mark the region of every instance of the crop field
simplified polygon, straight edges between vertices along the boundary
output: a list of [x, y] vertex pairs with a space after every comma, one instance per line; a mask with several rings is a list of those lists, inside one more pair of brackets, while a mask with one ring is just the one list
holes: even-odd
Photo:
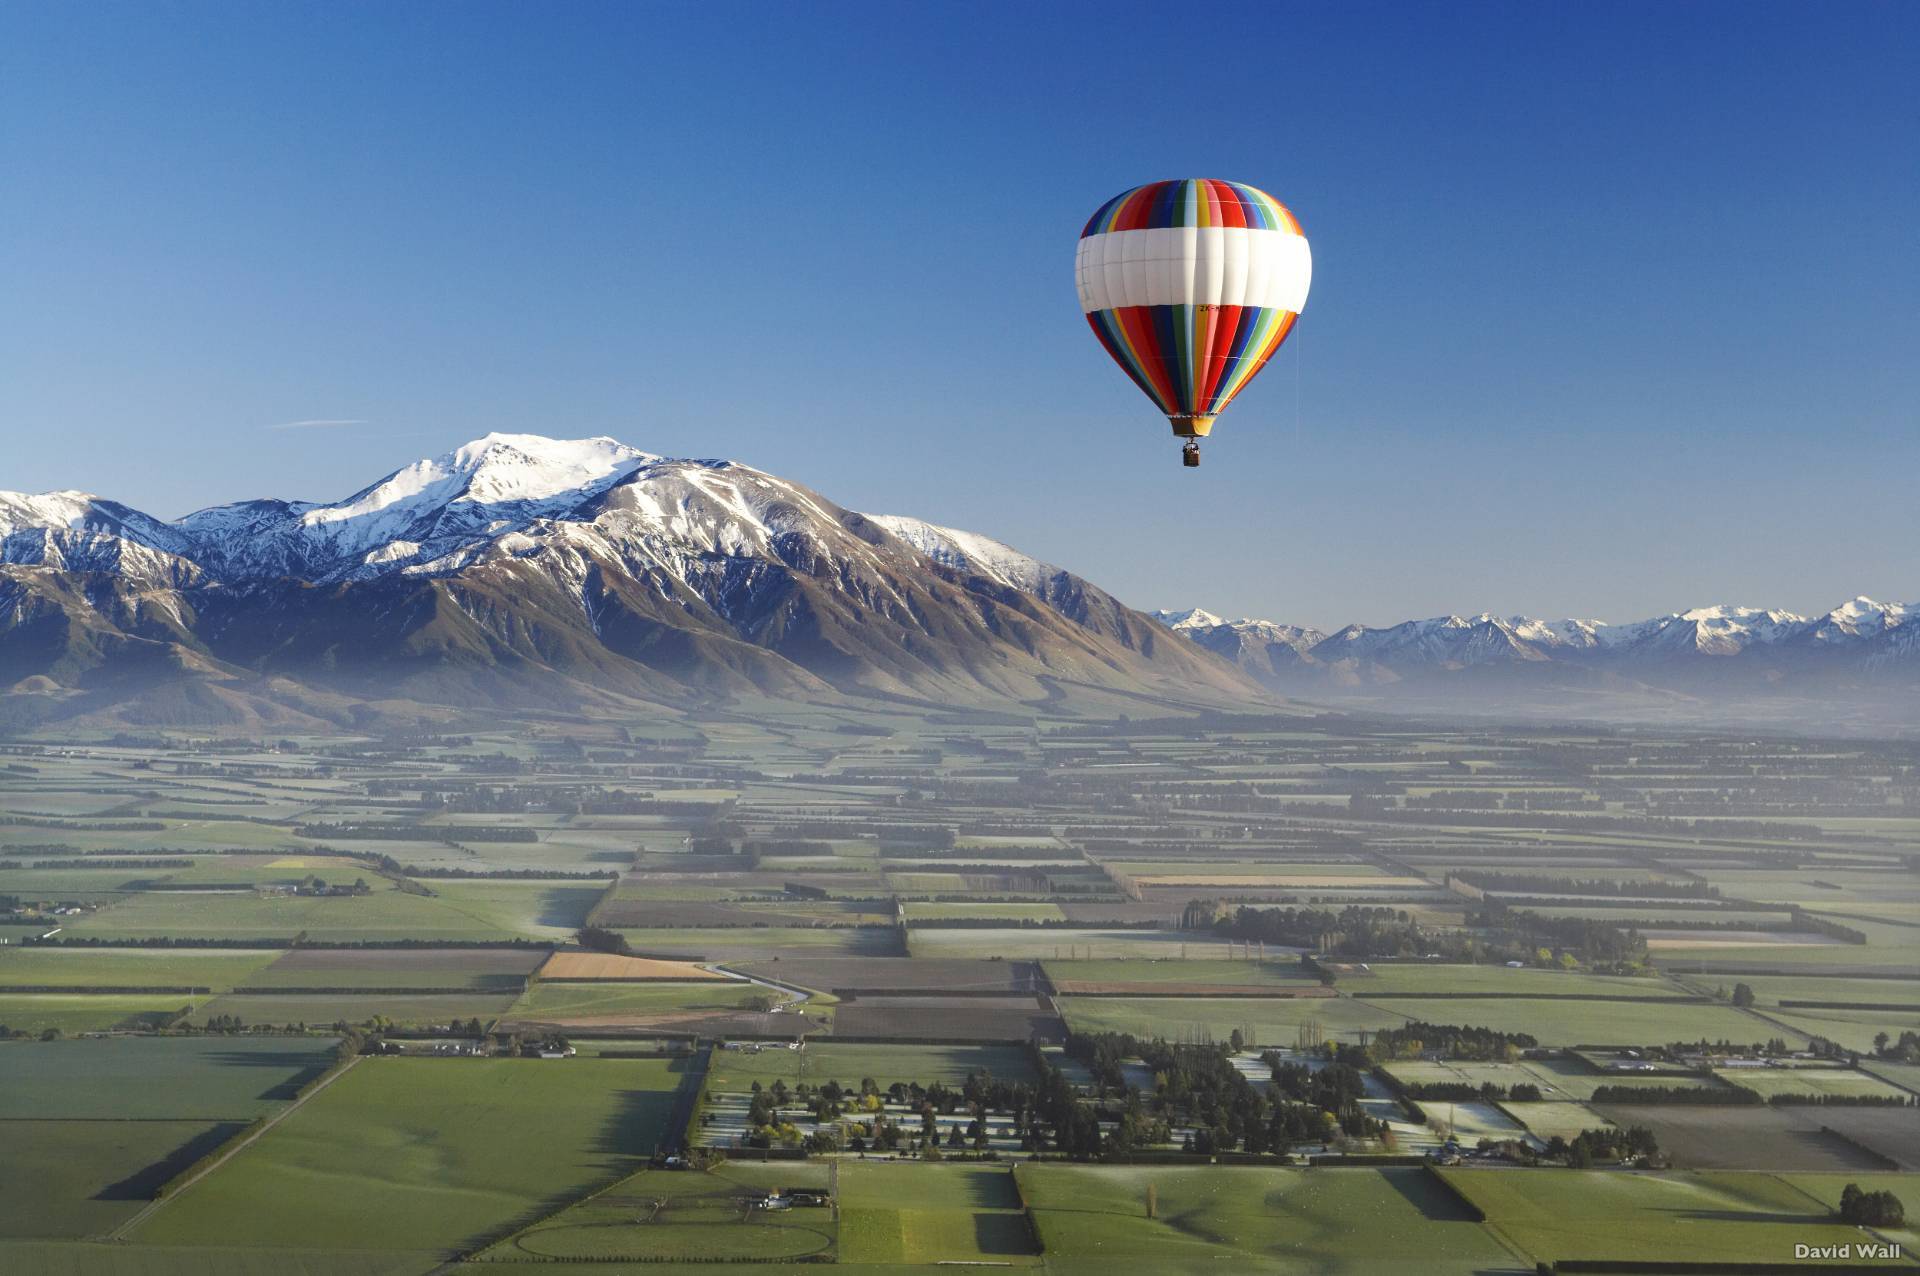
[[1791, 1261], [1795, 1245], [1852, 1245], [1860, 1233], [1832, 1220], [1824, 1203], [1781, 1177], [1766, 1173], [1686, 1172], [1623, 1174], [1600, 1171], [1563, 1171], [1545, 1174], [1461, 1170], [1438, 1170], [1439, 1175], [1485, 1214], [1488, 1226], [1536, 1261], [1553, 1262], [1576, 1259], [1623, 1262], [1671, 1260], [1676, 1254], [1716, 1262]]
[[1236, 1028], [1255, 1044], [1282, 1046], [1294, 1044], [1302, 1024], [1318, 1024], [1327, 1040], [1357, 1040], [1358, 1033], [1403, 1025], [1410, 1016], [1350, 999], [1311, 999], [1062, 997], [1059, 1001], [1073, 1031], [1111, 1031], [1189, 1041], [1225, 1041]]
[[637, 954], [685, 960], [732, 963], [837, 956], [901, 956], [902, 952], [898, 928], [888, 927], [801, 928], [797, 927], [724, 927], [701, 929], [627, 929], [620, 931]]
[[[1861, 1145], [1879, 1152], [1889, 1129], [1883, 1117], [1907, 1118], [1909, 1111], [1889, 1113], [1871, 1108], [1765, 1107], [1733, 1107], [1666, 1104], [1634, 1105], [1608, 1104], [1594, 1108], [1619, 1126], [1650, 1128], [1676, 1168], [1710, 1170], [1877, 1170], [1884, 1164]], [[1841, 1137], [1831, 1132], [1862, 1116], [1877, 1120], [1870, 1135]]]
[[747, 982], [722, 980], [681, 984], [612, 982], [560, 983], [541, 981], [513, 1004], [508, 1012], [512, 1018], [545, 1021], [565, 1020], [577, 1016], [642, 1016], [735, 1009], [753, 997], [767, 997], [767, 990]]
[[552, 953], [538, 969], [542, 981], [726, 981], [728, 977], [691, 962], [655, 960], [604, 953], [567, 951]]
[[1920, 1241], [1920, 1175], [1909, 1173], [1844, 1174], [1826, 1173], [1788, 1173], [1779, 1177], [1831, 1208], [1837, 1209], [1842, 1192], [1847, 1184], [1856, 1183], [1867, 1191], [1891, 1191], [1905, 1207], [1908, 1226], [1901, 1229], [1886, 1229], [1890, 1238], [1902, 1243], [1910, 1254], [1916, 1251], [1916, 1243]]
[[77, 1239], [105, 1232], [126, 1221], [169, 1179], [244, 1128], [244, 1123], [213, 1123], [186, 1121], [10, 1120], [0, 1124], [5, 1151], [0, 1160], [0, 1239], [47, 1238]]
[[[1353, 1273], [1406, 1270], [1470, 1273], [1514, 1268], [1514, 1256], [1473, 1219], [1473, 1213], [1424, 1169], [1302, 1170], [1187, 1166], [1119, 1167], [1034, 1164], [1017, 1169], [1051, 1267], [1072, 1271], [1125, 1270], [1132, 1264], [1171, 1272], [1267, 1271]], [[1145, 1199], [1150, 1184], [1158, 1197], [1157, 1218], [1146, 1218]]]
[[1907, 1097], [1903, 1091], [1883, 1080], [1861, 1071], [1833, 1068], [1764, 1068], [1760, 1069], [1726, 1069], [1715, 1073], [1726, 1083], [1770, 1098], [1776, 1095], [1798, 1095], [1847, 1098], [1864, 1097], [1899, 1099]]
[[[1883, 1009], [1901, 1007], [1920, 1013], [1920, 979], [1793, 976], [1755, 974], [1742, 978], [1753, 990], [1759, 1006], [1776, 1006], [1793, 1002], [1813, 1003], [1817, 1006], [1841, 1006]], [[1715, 977], [1704, 977], [1697, 982], [1708, 982]]]
[[821, 992], [842, 993], [882, 992], [911, 993], [961, 992], [971, 995], [1037, 991], [1040, 971], [1032, 963], [1019, 961], [910, 959], [894, 957], [861, 959], [795, 958], [739, 964], [740, 969], [760, 977]]
[[912, 931], [909, 941], [913, 957], [938, 959], [975, 958], [1037, 961], [1139, 959], [1227, 959], [1232, 955], [1226, 943], [1195, 932], [1032, 927], [1028, 928], [920, 928]]
[[1500, 1108], [1532, 1134], [1544, 1140], [1557, 1136], [1571, 1140], [1584, 1130], [1605, 1129], [1613, 1123], [1591, 1108], [1576, 1102], [1544, 1101], [1501, 1101]]
[[424, 1027], [477, 1018], [484, 1023], [505, 1013], [515, 1002], [514, 992], [365, 992], [309, 993], [272, 991], [223, 995], [198, 1004], [186, 1020], [192, 1024], [204, 1024], [216, 1016], [236, 1016], [244, 1025], [311, 1025], [323, 1027], [343, 1022], [355, 1026], [381, 1017], [403, 1027]]
[[207, 949], [203, 950], [121, 948], [112, 949], [0, 946], [0, 989], [49, 987], [111, 989], [158, 988], [206, 988], [220, 992], [253, 980], [254, 974], [282, 956], [274, 950]]
[[1829, 1039], [1849, 1050], [1865, 1053], [1874, 1049], [1876, 1037], [1883, 1032], [1896, 1040], [1901, 1033], [1920, 1029], [1920, 1012], [1906, 1012], [1863, 1010], [1793, 1010], [1767, 1010], [1769, 1018], [1809, 1036]]
[[170, 1200], [138, 1227], [133, 1238], [145, 1244], [363, 1248], [444, 1253], [477, 1245], [553, 1202], [574, 1197], [636, 1168], [653, 1150], [684, 1074], [665, 1062], [577, 1058], [564, 1061], [382, 1058], [364, 1060], [207, 1177]]
[[1399, 1000], [1367, 996], [1365, 1003], [1397, 1018], [1462, 1024], [1533, 1035], [1542, 1045], [1653, 1045], [1704, 1038], [1738, 1041], [1765, 1040], [1772, 1035], [1793, 1035], [1725, 1005], [1690, 1004], [1669, 999], [1641, 1002], [1596, 1002], [1565, 999], [1479, 998]]
[[252, 971], [243, 983], [247, 990], [317, 989], [340, 990], [360, 988], [388, 990], [406, 989], [517, 992], [524, 988], [529, 975], [548, 957], [545, 949], [326, 949], [305, 947], [288, 951], [263, 968]]
[[747, 1090], [755, 1080], [768, 1087], [778, 1078], [791, 1084], [803, 1080], [818, 1085], [833, 1079], [856, 1091], [862, 1079], [871, 1078], [884, 1088], [896, 1082], [929, 1084], [936, 1081], [952, 1086], [960, 1085], [971, 1072], [1008, 1080], [1031, 1081], [1035, 1073], [1024, 1048], [983, 1045], [897, 1045], [881, 1043], [842, 1043], [814, 1038], [800, 1051], [772, 1048], [753, 1053], [717, 1049], [711, 1059], [708, 1086], [714, 1090]]
[[29, 1118], [123, 1120], [247, 1121], [274, 1110], [332, 1062], [333, 1037], [293, 1038], [132, 1038], [0, 1043], [0, 1123]]
[[985, 901], [979, 903], [961, 902], [908, 902], [903, 906], [908, 923], [937, 920], [1004, 918], [1026, 922], [1065, 921], [1065, 916], [1058, 904], [1041, 902]]
[[1693, 995], [1658, 977], [1622, 977], [1526, 968], [1514, 969], [1499, 965], [1464, 965], [1432, 963], [1372, 963], [1370, 972], [1344, 967], [1335, 980], [1341, 992], [1367, 999], [1428, 994], [1442, 996], [1622, 998], [1649, 1000], [1683, 998]]
[[753, 1204], [773, 1190], [800, 1187], [821, 1190], [828, 1184], [824, 1165], [800, 1163], [756, 1164], [737, 1161], [704, 1173], [644, 1170], [490, 1248], [480, 1256], [482, 1261], [511, 1262], [517, 1259], [643, 1259], [654, 1263], [679, 1258], [707, 1263], [735, 1259], [757, 1261], [818, 1259], [832, 1255], [839, 1227], [833, 1210], [821, 1206], [770, 1211]]
[[1016, 1266], [1037, 1266], [1039, 1251], [1010, 1168], [950, 1165], [873, 1165], [850, 1163], [840, 1172], [840, 1255], [847, 1263], [926, 1264], [941, 1262], [984, 1262]]
[[1221, 960], [1197, 958], [1069, 961], [1046, 961], [1042, 963], [1055, 988], [1062, 993], [1094, 993], [1113, 989], [1126, 990], [1145, 987], [1157, 993], [1189, 985], [1207, 988], [1235, 988], [1282, 993], [1319, 988], [1320, 979], [1294, 960]]
[[68, 1034], [122, 1028], [167, 1026], [187, 1008], [191, 999], [187, 994], [150, 993], [144, 994], [101, 994], [75, 991], [71, 993], [0, 993], [0, 1027], [35, 1034], [50, 1030]]

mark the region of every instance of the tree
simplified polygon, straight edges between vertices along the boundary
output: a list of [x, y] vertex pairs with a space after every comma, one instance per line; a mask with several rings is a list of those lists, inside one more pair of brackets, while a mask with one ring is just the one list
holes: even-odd
[[1905, 1204], [1891, 1191], [1864, 1192], [1856, 1183], [1848, 1183], [1842, 1191], [1838, 1216], [1844, 1222], [1860, 1226], [1895, 1228], [1905, 1227]]
[[1755, 1002], [1755, 994], [1751, 986], [1743, 982], [1737, 982], [1734, 987], [1731, 998], [1731, 1004], [1737, 1008], [1747, 1008], [1753, 1006]]
[[584, 926], [576, 932], [575, 939], [582, 947], [590, 950], [624, 956], [631, 951], [626, 937], [613, 929], [597, 926]]

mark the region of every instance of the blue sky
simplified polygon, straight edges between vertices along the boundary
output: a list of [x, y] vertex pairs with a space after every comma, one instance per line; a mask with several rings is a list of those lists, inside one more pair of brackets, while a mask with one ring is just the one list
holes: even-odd
[[[84, 487], [166, 515], [241, 496], [339, 497], [407, 461], [493, 430], [613, 435], [658, 453], [732, 457], [807, 483], [846, 505], [978, 529], [1082, 572], [1138, 606], [1187, 605], [1328, 625], [1482, 609], [1626, 619], [1713, 600], [1821, 609], [1858, 592], [1920, 600], [1920, 322], [1916, 322], [1920, 7], [1910, 4], [1461, 5], [419, 4], [23, 4], [0, 0], [0, 488]], [[1182, 471], [1167, 425], [1099, 349], [1079, 316], [1070, 273], [1075, 238], [1092, 208], [1128, 185], [1175, 175], [1247, 180], [1290, 204], [1315, 246], [1314, 291], [1295, 337], [1221, 421], [1200, 471]]]

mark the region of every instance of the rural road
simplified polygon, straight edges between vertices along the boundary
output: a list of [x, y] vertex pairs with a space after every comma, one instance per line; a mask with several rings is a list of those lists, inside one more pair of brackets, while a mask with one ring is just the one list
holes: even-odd
[[106, 1240], [123, 1240], [139, 1225], [165, 1205], [249, 1146], [361, 1062], [363, 1056], [356, 1055], [266, 1121], [255, 1131], [241, 1139], [163, 1196], [155, 1199], [107, 1235]]

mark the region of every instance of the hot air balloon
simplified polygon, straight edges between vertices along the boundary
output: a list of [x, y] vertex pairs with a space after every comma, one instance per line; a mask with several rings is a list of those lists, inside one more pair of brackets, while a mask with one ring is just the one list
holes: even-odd
[[1086, 319], [1109, 354], [1169, 418], [1175, 435], [1184, 439], [1183, 463], [1199, 465], [1199, 438], [1208, 436], [1216, 418], [1284, 342], [1304, 305], [1310, 285], [1312, 255], [1300, 226], [1288, 209], [1267, 193], [1242, 183], [1205, 179], [1152, 182], [1126, 191], [1101, 206], [1081, 232], [1076, 263], [1078, 291]]

